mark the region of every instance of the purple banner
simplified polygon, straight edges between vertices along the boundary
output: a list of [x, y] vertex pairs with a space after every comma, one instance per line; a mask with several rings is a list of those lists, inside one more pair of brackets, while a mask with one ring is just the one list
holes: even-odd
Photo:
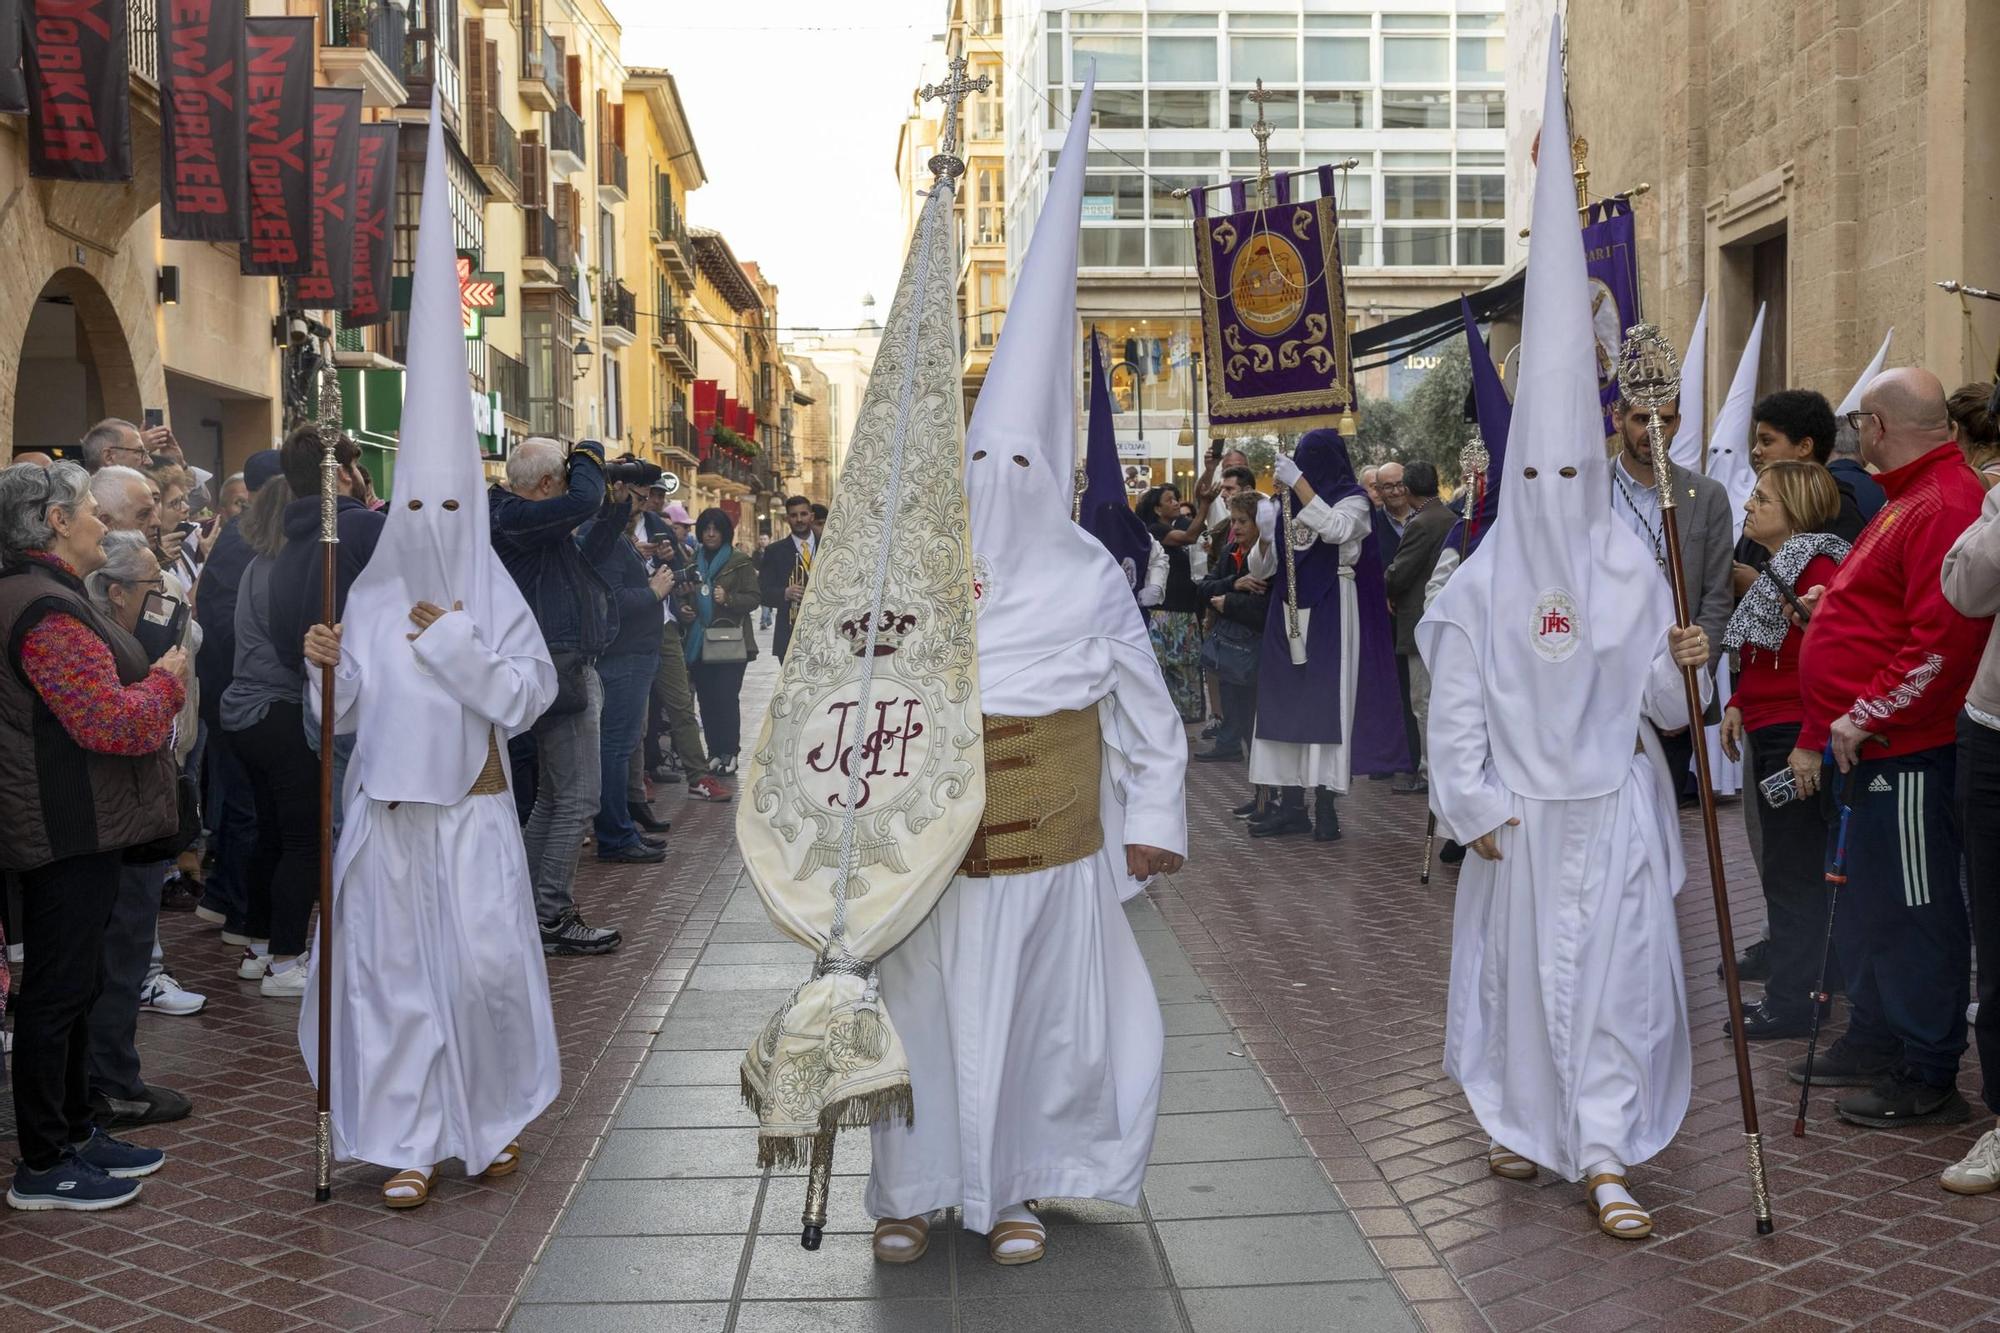
[[1583, 236], [1589, 277], [1593, 327], [1597, 344], [1597, 364], [1606, 436], [1614, 432], [1613, 415], [1619, 396], [1616, 374], [1625, 331], [1641, 320], [1641, 312], [1633, 217], [1629, 200], [1613, 199], [1591, 205]]
[[1089, 340], [1091, 360], [1084, 490], [1079, 500], [1078, 521], [1102, 543], [1125, 575], [1136, 594], [1144, 588], [1153, 538], [1131, 506], [1118, 456], [1108, 377], [1104, 370], [1099, 337], [1094, 330]]
[[158, 36], [162, 113], [161, 158], [161, 235], [164, 239], [242, 241], [248, 238], [245, 91], [245, 18], [240, 0], [174, 0], [160, 6]]
[[1472, 393], [1479, 430], [1488, 453], [1489, 463], [1482, 476], [1464, 478], [1465, 511], [1447, 535], [1446, 546], [1468, 556], [1476, 548], [1497, 517], [1498, 496], [1511, 422], [1512, 407], [1485, 339], [1480, 336], [1469, 300], [1461, 296], [1461, 308], [1471, 367]]
[[32, 177], [94, 182], [124, 182], [133, 178], [128, 51], [129, 30], [126, 0], [24, 0], [27, 81], [29, 92], [29, 172]]
[[[1244, 435], [1336, 425], [1355, 406], [1332, 167], [1319, 168], [1321, 198], [1305, 202], [1284, 202], [1214, 218], [1203, 217], [1205, 199], [1196, 199], [1195, 239], [1202, 284], [1209, 410], [1216, 435]], [[1231, 186], [1232, 205], [1241, 191]]]

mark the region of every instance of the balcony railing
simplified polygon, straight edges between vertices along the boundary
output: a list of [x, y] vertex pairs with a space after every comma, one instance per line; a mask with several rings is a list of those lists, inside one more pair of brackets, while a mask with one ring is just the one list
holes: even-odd
[[[585, 276], [581, 268], [570, 259], [558, 264], [557, 285], [575, 302], [580, 304], [584, 288]], [[572, 256], [574, 252], [566, 236], [561, 239], [561, 247]]]
[[629, 192], [629, 163], [626, 153], [612, 144], [607, 143], [600, 145], [598, 161], [598, 183], [601, 188], [614, 192], [619, 200], [625, 199]]
[[497, 177], [511, 185], [513, 195], [518, 199], [524, 190], [519, 135], [496, 105], [479, 105], [468, 99], [468, 141], [466, 145], [472, 161], [490, 187]]
[[657, 317], [657, 341], [664, 355], [683, 374], [694, 374], [697, 363], [693, 328], [675, 311], [661, 311]]
[[525, 363], [489, 345], [487, 350], [489, 361], [488, 386], [499, 395], [504, 414], [526, 421], [530, 415], [528, 370]]
[[620, 280], [608, 279], [603, 283], [602, 294], [603, 311], [602, 323], [608, 328], [618, 328], [635, 335], [637, 328], [636, 294]]
[[551, 111], [566, 103], [566, 73], [560, 52], [551, 36], [538, 21], [531, 22], [524, 18], [521, 25], [521, 60], [520, 77], [522, 98], [537, 110]]
[[667, 267], [682, 284], [692, 286], [694, 279], [693, 254], [684, 216], [674, 205], [666, 177], [657, 175], [652, 229], [656, 248]]
[[665, 448], [681, 453], [690, 458], [698, 458], [700, 442], [698, 429], [683, 415], [674, 415], [666, 427], [663, 441]]
[[539, 260], [559, 270], [571, 265], [567, 233], [557, 226], [554, 215], [546, 209], [532, 207], [526, 210], [525, 223], [524, 253], [527, 258]]
[[574, 109], [565, 104], [558, 107], [550, 117], [549, 147], [552, 154], [566, 154], [579, 163], [586, 162], [586, 137], [583, 119]]
[[398, 80], [407, 86], [410, 60], [407, 20], [403, 8], [380, 0], [328, 0], [326, 19], [327, 45], [339, 47], [365, 47], [383, 61]]
[[128, 28], [128, 70], [158, 87], [158, 37], [157, 14], [158, 0], [127, 0]]

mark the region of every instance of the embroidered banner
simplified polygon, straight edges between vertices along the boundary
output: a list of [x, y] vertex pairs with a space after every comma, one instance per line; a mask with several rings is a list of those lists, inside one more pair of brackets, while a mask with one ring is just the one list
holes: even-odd
[[128, 19], [125, 0], [23, 0], [29, 113], [29, 164], [32, 177], [94, 182], [123, 182], [133, 178], [128, 65]]
[[159, 7], [158, 36], [162, 113], [161, 164], [161, 235], [164, 239], [241, 241], [248, 237], [245, 96], [245, 18], [240, 0], [175, 0]]
[[0, 113], [25, 114], [29, 109], [25, 76], [22, 66], [23, 45], [22, 38], [22, 0], [0, 0]]
[[313, 217], [311, 231], [311, 270], [293, 285], [293, 307], [343, 310], [352, 302], [355, 231], [354, 196], [362, 95], [359, 89], [314, 88], [312, 95], [313, 169]]
[[362, 125], [358, 144], [354, 207], [353, 294], [341, 320], [344, 327], [357, 327], [386, 322], [390, 316], [391, 268], [392, 249], [387, 220], [395, 194], [398, 128], [394, 123]]
[[1607, 437], [1614, 431], [1613, 414], [1619, 395], [1616, 374], [1625, 331], [1641, 320], [1633, 213], [1628, 199], [1613, 199], [1591, 204], [1583, 236], [1587, 262], [1601, 401]]
[[244, 275], [278, 276], [303, 274], [311, 267], [312, 189], [309, 137], [312, 97], [314, 22], [311, 18], [249, 18], [246, 30], [247, 64], [249, 239], [240, 249], [240, 269]]
[[1291, 202], [1289, 176], [1275, 179], [1277, 201], [1271, 208], [1241, 210], [1242, 183], [1229, 187], [1231, 204], [1240, 210], [1216, 218], [1205, 217], [1206, 190], [1194, 191], [1196, 247], [1201, 281], [1209, 412], [1214, 434], [1228, 436], [1335, 426], [1355, 405], [1332, 166], [1319, 167], [1320, 199]]

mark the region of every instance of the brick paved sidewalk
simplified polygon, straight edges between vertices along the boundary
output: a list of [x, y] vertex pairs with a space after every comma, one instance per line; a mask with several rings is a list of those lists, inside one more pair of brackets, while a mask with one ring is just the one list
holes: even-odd
[[[1655, 1211], [1656, 1237], [1636, 1245], [1597, 1234], [1578, 1186], [1546, 1180], [1526, 1185], [1491, 1178], [1482, 1160], [1487, 1140], [1440, 1066], [1455, 872], [1441, 869], [1428, 889], [1418, 886], [1424, 802], [1364, 781], [1342, 805], [1343, 843], [1252, 842], [1226, 811], [1242, 797], [1240, 769], [1197, 765], [1189, 783], [1197, 861], [1155, 894], [1162, 911], [1405, 1295], [1431, 1328], [1707, 1329], [1947, 1329], [2000, 1326], [2000, 1194], [1968, 1199], [1942, 1192], [1935, 1179], [1992, 1122], [1981, 1112], [1965, 1127], [1868, 1132], [1838, 1121], [1828, 1092], [1815, 1094], [1807, 1139], [1790, 1137], [1797, 1091], [1782, 1069], [1803, 1050], [1802, 1040], [1752, 1045], [1778, 1232], [1768, 1239], [1752, 1234], [1733, 1061], [1719, 1027], [1726, 1013], [1698, 820], [1682, 821], [1693, 877], [1678, 901], [1695, 1040], [1694, 1106], [1673, 1145], [1631, 1174], [1636, 1195]], [[1764, 915], [1737, 805], [1722, 809], [1737, 939], [1755, 939]], [[1960, 1085], [1977, 1108], [1978, 1069], [1970, 1052]]]
[[827, 1238], [817, 1254], [798, 1244], [804, 1184], [800, 1171], [760, 1173], [755, 1166], [754, 1120], [741, 1104], [736, 1070], [745, 1046], [806, 970], [808, 955], [772, 928], [747, 880], [726, 909], [576, 1199], [528, 1284], [509, 1333], [629, 1330], [657, 1333], [767, 1333], [808, 1329], [860, 1333], [1011, 1333], [1088, 1328], [1101, 1333], [1368, 1333], [1417, 1327], [1351, 1218], [1276, 1104], [1152, 904], [1139, 900], [1128, 909], [1160, 991], [1168, 1034], [1163, 1109], [1141, 1209], [1069, 1201], [1049, 1205], [1050, 1256], [1032, 1266], [1000, 1267], [987, 1258], [984, 1238], [941, 1222], [923, 1259], [908, 1266], [877, 1265], [868, 1250], [873, 1222], [861, 1205], [869, 1159], [866, 1133], [840, 1138]]

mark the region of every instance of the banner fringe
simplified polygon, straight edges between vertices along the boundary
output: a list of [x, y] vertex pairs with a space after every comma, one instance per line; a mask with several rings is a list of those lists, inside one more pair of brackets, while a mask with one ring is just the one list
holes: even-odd
[[[787, 1170], [804, 1167], [809, 1163], [811, 1143], [818, 1133], [848, 1129], [866, 1129], [879, 1122], [907, 1126], [914, 1123], [914, 1102], [912, 1088], [907, 1083], [843, 1101], [824, 1109], [817, 1133], [800, 1134], [760, 1132], [758, 1140], [758, 1164], [761, 1169]], [[761, 1115], [761, 1100], [745, 1079], [741, 1087], [744, 1104]]]
[[1210, 437], [1228, 439], [1274, 435], [1301, 434], [1309, 430], [1320, 428], [1339, 428], [1344, 416], [1350, 415], [1351, 409], [1329, 413], [1277, 418], [1252, 422], [1227, 422], [1210, 419], [1208, 425]]

